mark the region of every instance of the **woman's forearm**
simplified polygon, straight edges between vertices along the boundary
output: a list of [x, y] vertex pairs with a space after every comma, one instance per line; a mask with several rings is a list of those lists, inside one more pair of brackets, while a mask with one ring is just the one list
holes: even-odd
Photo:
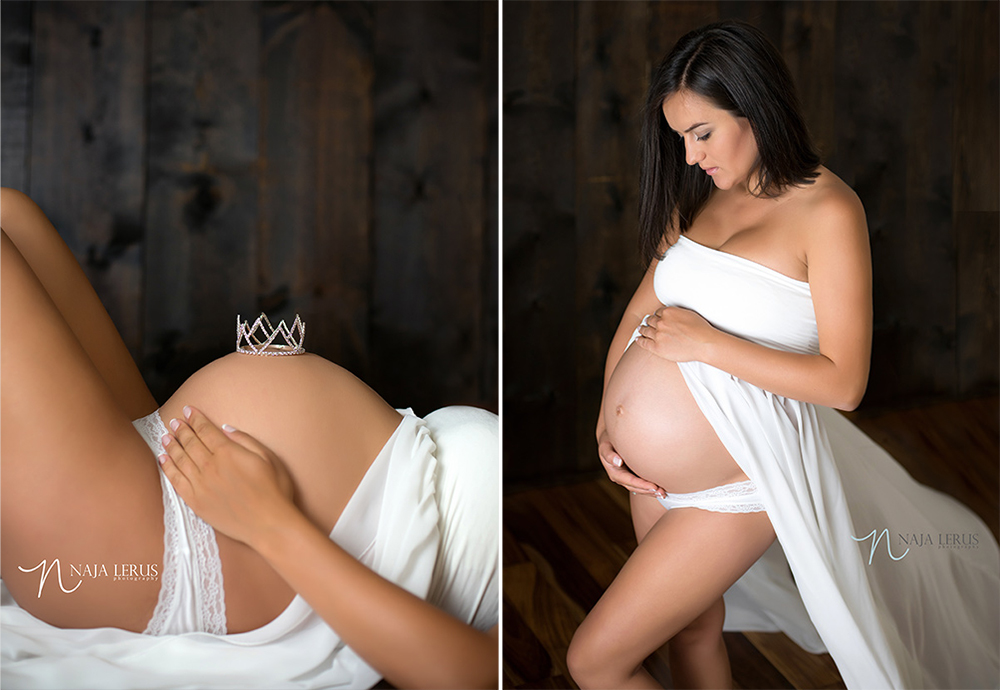
[[337, 633], [357, 653], [390, 682], [398, 687], [461, 688], [497, 687], [498, 640], [489, 634], [476, 630], [371, 571], [329, 539], [300, 513], [289, 506], [252, 545]]
[[822, 405], [842, 410], [854, 410], [864, 395], [868, 377], [868, 357], [858, 357], [847, 359], [851, 364], [839, 364], [826, 356], [788, 352], [764, 346], [717, 330], [703, 348], [703, 354], [699, 360], [770, 392], [796, 400]]

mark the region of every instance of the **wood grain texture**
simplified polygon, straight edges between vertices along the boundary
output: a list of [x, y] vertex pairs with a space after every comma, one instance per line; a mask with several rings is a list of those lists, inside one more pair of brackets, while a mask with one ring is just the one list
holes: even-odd
[[[413, 358], [438, 372], [435, 378], [425, 382], [425, 390], [412, 393], [405, 402], [423, 410], [445, 389], [453, 390], [456, 402], [471, 402], [478, 396], [479, 360], [483, 334], [480, 325], [484, 230], [484, 170], [487, 118], [482, 85], [484, 64], [481, 47], [484, 5], [472, 4], [413, 3], [376, 5], [376, 44], [374, 186], [376, 227], [373, 243], [378, 259], [373, 272], [371, 351], [382, 359], [382, 365], [372, 373], [371, 382], [390, 400], [403, 404], [402, 381], [411, 374]], [[423, 336], [430, 330], [436, 331], [433, 341]]]
[[505, 472], [514, 467], [513, 475], [534, 474], [549, 474], [576, 467], [577, 375], [574, 351], [576, 341], [575, 288], [575, 152], [574, 39], [576, 6], [571, 3], [511, 3], [504, 6], [504, 82], [503, 86], [504, 156], [503, 182], [504, 362], [505, 429], [514, 432], [505, 437]]
[[148, 370], [147, 381], [158, 400], [169, 394], [172, 383], [233, 349], [236, 313], [255, 319], [253, 295], [257, 218], [257, 130], [259, 19], [255, 4], [197, 4], [158, 3], [150, 6], [149, 144], [147, 208], [147, 275], [145, 355], [158, 365]]
[[998, 209], [998, 130], [997, 3], [713, 2], [658, 2], [514, 3], [505, 7], [504, 298], [508, 327], [505, 333], [505, 402], [506, 428], [505, 479], [519, 488], [586, 472], [597, 465], [593, 429], [600, 400], [607, 346], [641, 274], [636, 258], [637, 119], [650, 73], [682, 34], [717, 19], [741, 19], [759, 27], [784, 56], [798, 88], [803, 114], [828, 167], [856, 190], [866, 208], [874, 263], [874, 337], [871, 372], [863, 408], [882, 409], [996, 392], [998, 384], [998, 217], [958, 215]]
[[27, 189], [30, 174], [29, 165], [32, 68], [31, 34], [32, 30], [32, 3], [23, 1], [0, 2], [0, 109], [2, 113], [0, 120], [0, 184], [17, 189]]
[[100, 296], [133, 356], [140, 355], [142, 338], [140, 296], [142, 284], [145, 123], [145, 5], [137, 3], [54, 2], [35, 4], [32, 43], [33, 63], [31, 121], [30, 194], [58, 228]]
[[821, 3], [789, 3], [786, 9], [781, 48], [793, 80], [796, 85], [803, 114], [822, 158], [829, 160], [836, 156], [837, 149], [837, 131], [835, 93], [828, 86], [836, 80], [836, 61], [829, 59], [836, 49], [837, 2]]
[[[607, 326], [618, 321], [642, 276], [643, 270], [636, 243], [621, 242], [621, 238], [634, 236], [638, 207], [638, 191], [633, 178], [638, 151], [634, 135], [646, 87], [643, 77], [648, 52], [644, 42], [636, 41], [628, 29], [649, 24], [650, 5], [639, 3], [586, 3], [579, 5], [576, 40], [576, 75], [575, 180], [576, 189], [575, 324], [577, 421], [576, 446], [584, 449], [593, 438], [604, 380], [604, 360], [614, 331]], [[593, 455], [579, 452], [575, 457], [578, 468], [586, 468], [593, 463]]]
[[394, 403], [424, 413], [449, 404], [468, 403], [498, 409], [498, 224], [497, 3], [409, 3], [384, 7], [368, 2], [236, 2], [117, 3], [99, 2], [3, 3], [3, 178], [35, 198], [76, 252], [158, 399], [163, 400], [200, 366], [234, 348], [235, 315], [251, 319], [264, 310], [275, 320], [301, 314], [308, 324], [306, 349], [331, 359], [360, 375]]
[[[504, 687], [576, 687], [562, 665], [571, 629], [591, 608], [636, 546], [629, 515], [627, 491], [604, 477], [568, 484], [511, 493], [504, 498]], [[849, 417], [896, 458], [917, 481], [947, 493], [976, 511], [997, 537], [1000, 532], [998, 505], [1000, 481], [996, 459], [1000, 453], [1000, 398], [990, 397], [877, 414], [853, 413]], [[801, 649], [783, 633], [725, 632], [724, 636], [736, 688], [845, 688], [837, 666], [829, 654], [814, 655]], [[671, 687], [666, 646], [651, 656], [643, 665], [663, 687]]]
[[372, 177], [374, 52], [373, 47], [374, 17], [370, 6], [360, 3], [285, 3], [264, 8], [263, 52], [260, 201], [261, 205], [260, 254], [257, 263], [257, 309], [289, 319], [297, 312], [307, 320], [309, 339], [322, 344], [315, 352], [345, 365], [364, 379], [369, 373], [369, 296], [372, 277]]
[[953, 125], [955, 174], [953, 184], [953, 220], [956, 238], [956, 264], [958, 268], [957, 305], [957, 387], [960, 395], [977, 395], [991, 390], [1000, 374], [1000, 341], [998, 285], [1000, 202], [996, 181], [1000, 175], [1000, 100], [996, 66], [1000, 60], [998, 29], [1000, 22], [1000, 2], [963, 3], [955, 7], [957, 18], [953, 25], [958, 37], [958, 70], [956, 92], [967, 95], [955, 103]]
[[[892, 381], [879, 373], [872, 377], [867, 395], [868, 404], [881, 403], [891, 396], [929, 399], [956, 394], [954, 361], [956, 272], [954, 262], [954, 235], [950, 224], [951, 190], [948, 181], [951, 175], [950, 145], [941, 132], [949, 130], [954, 74], [954, 43], [918, 40], [936, 23], [944, 27], [943, 36], [950, 36], [951, 6], [930, 3], [892, 6], [880, 5], [874, 17], [855, 5], [841, 7], [839, 17], [848, 28], [868, 19], [876, 30], [853, 33], [852, 46], [844, 51], [843, 70], [858, 70], [874, 61], [884, 67], [872, 75], [872, 86], [859, 93], [843, 116], [855, 122], [857, 141], [852, 167], [858, 179], [856, 190], [866, 206], [871, 233], [874, 276], [876, 340], [873, 345], [872, 370], [877, 373], [893, 368], [901, 375]], [[903, 124], [900, 111], [909, 113]], [[829, 163], [836, 170], [838, 160]]]
[[491, 1], [485, 4], [482, 12], [484, 41], [482, 50], [484, 102], [486, 117], [486, 143], [484, 161], [484, 197], [483, 210], [484, 224], [482, 290], [482, 342], [483, 354], [480, 374], [482, 394], [491, 400], [499, 400], [499, 371], [496, 364], [499, 360], [501, 321], [499, 308], [500, 254], [500, 182], [499, 175], [500, 157], [499, 144], [500, 124], [498, 71], [499, 67], [499, 4]]

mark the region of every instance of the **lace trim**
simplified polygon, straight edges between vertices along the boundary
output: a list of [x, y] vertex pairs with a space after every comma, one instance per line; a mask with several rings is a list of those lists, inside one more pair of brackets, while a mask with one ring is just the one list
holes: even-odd
[[225, 635], [227, 631], [222, 570], [214, 529], [195, 515], [193, 511], [184, 503], [180, 501], [189, 529], [189, 533], [195, 548], [196, 578], [200, 578], [200, 583], [196, 583], [198, 596], [200, 630], [217, 635]]
[[179, 528], [177, 524], [175, 507], [171, 505], [174, 497], [165, 477], [161, 471], [160, 476], [164, 510], [164, 559], [161, 577], [161, 587], [157, 603], [152, 617], [143, 633], [156, 636], [166, 634], [169, 621], [169, 613], [174, 610], [177, 596], [177, 544], [179, 540]]
[[723, 485], [696, 492], [686, 493], [668, 493], [666, 499], [659, 499], [668, 509], [676, 507], [695, 507], [717, 512], [745, 513], [766, 511], [764, 504], [758, 500], [759, 492], [751, 480]]
[[[186, 548], [183, 537], [184, 531], [181, 521], [185, 523], [193, 549], [193, 585], [197, 611], [198, 631], [221, 635], [226, 635], [225, 601], [221, 562], [214, 530], [194, 513], [178, 496], [161, 470], [160, 474], [164, 511], [164, 559], [160, 593], [153, 615], [143, 634], [158, 635], [191, 631], [170, 629], [172, 615], [175, 610], [179, 584], [178, 579], [179, 559]], [[167, 431], [157, 411], [133, 423], [155, 455], [165, 452], [159, 440]]]

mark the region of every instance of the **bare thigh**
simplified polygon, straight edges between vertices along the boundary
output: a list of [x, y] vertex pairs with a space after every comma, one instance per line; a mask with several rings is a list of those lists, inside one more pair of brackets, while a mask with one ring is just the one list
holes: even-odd
[[[672, 641], [687, 641], [704, 643], [706, 636], [717, 637], [722, 633], [720, 620], [724, 619], [725, 606], [722, 595], [672, 637]], [[637, 541], [641, 543], [647, 534], [668, 511], [651, 495], [631, 495], [630, 500], [630, 509]]]
[[107, 386], [116, 402], [130, 420], [144, 416], [156, 409], [157, 405], [116, 328], [72, 252], [38, 206], [20, 191], [0, 187], [0, 225], [17, 248]]
[[[115, 565], [162, 566], [162, 503], [158, 472], [147, 446], [133, 428], [123, 408], [21, 253], [4, 231], [0, 248], [0, 330], [0, 405], [4, 430], [0, 441], [3, 481], [0, 485], [0, 523], [2, 527], [2, 563], [0, 574], [18, 603], [43, 620], [62, 627], [92, 627], [107, 625], [141, 631], [150, 617], [158, 595], [159, 580], [115, 580]], [[59, 571], [52, 570], [39, 597], [40, 571], [22, 572], [44, 562], [49, 566], [58, 558]], [[89, 564], [93, 576], [72, 576], [71, 566], [83, 571]], [[80, 586], [67, 594], [58, 584], [59, 573], [67, 589]]]
[[776, 537], [766, 512], [739, 514], [717, 513], [694, 508], [681, 508], [668, 511], [652, 526], [614, 581], [577, 631], [579, 657], [595, 659], [596, 667], [611, 666], [630, 674], [654, 651], [683, 630], [718, 601], [726, 590], [761, 556]]
[[[344, 369], [312, 353], [287, 357], [264, 357], [233, 353], [216, 361], [194, 374], [159, 410], [165, 424], [182, 414], [183, 405], [195, 405], [217, 424], [227, 423], [256, 437], [286, 464], [296, 484], [296, 503], [321, 531], [329, 533], [375, 457], [399, 424], [401, 416], [368, 387]], [[221, 534], [217, 534], [224, 581], [228, 630], [232, 633], [255, 629], [275, 618], [294, 597], [294, 592], [255, 551]]]

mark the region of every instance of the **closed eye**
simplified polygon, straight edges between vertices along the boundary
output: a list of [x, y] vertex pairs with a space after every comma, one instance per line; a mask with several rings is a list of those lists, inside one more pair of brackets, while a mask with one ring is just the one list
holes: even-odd
[[696, 141], [704, 141], [708, 140], [711, 135], [711, 131], [701, 136], [697, 136], [696, 134]]

